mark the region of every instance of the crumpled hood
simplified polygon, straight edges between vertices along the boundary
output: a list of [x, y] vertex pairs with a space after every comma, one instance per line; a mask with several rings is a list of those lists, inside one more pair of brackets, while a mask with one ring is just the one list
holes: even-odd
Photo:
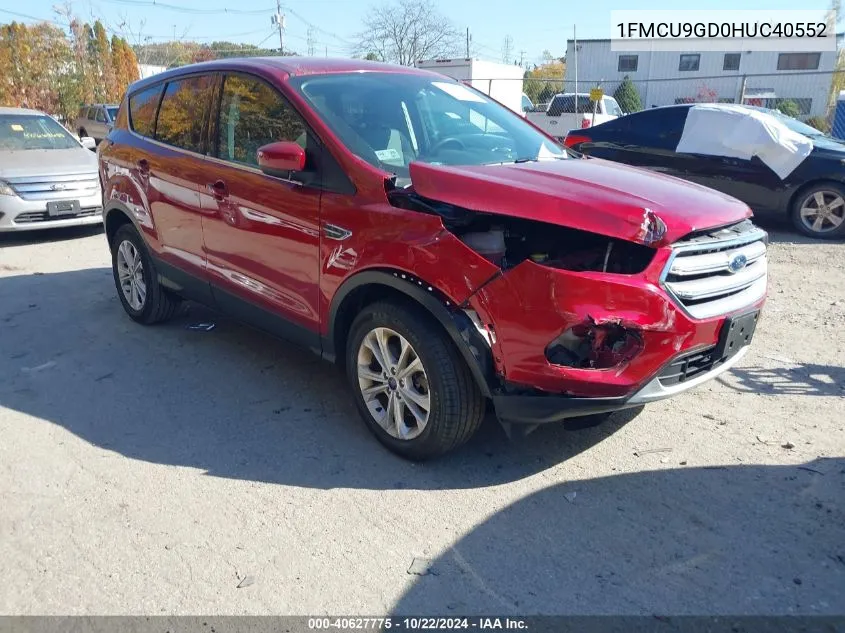
[[17, 178], [35, 176], [51, 176], [81, 174], [91, 174], [97, 172], [97, 159], [95, 153], [80, 146], [67, 149], [9, 150], [0, 150], [0, 179], [7, 178]]
[[410, 175], [414, 190], [424, 197], [473, 210], [541, 221], [635, 242], [639, 241], [647, 209], [651, 211], [665, 223], [667, 230], [663, 242], [673, 242], [691, 232], [738, 222], [751, 216], [748, 206], [736, 199], [708, 188], [675, 178], [598, 159], [566, 159], [513, 164], [477, 166], [446, 166], [415, 162], [410, 164]]

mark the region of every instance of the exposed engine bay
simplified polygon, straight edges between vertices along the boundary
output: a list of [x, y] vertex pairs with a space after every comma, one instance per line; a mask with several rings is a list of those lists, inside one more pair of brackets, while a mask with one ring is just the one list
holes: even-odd
[[505, 271], [528, 259], [545, 266], [573, 271], [591, 271], [621, 274], [638, 274], [647, 267], [656, 251], [646, 246], [585, 231], [543, 222], [474, 211], [422, 197], [410, 188], [395, 188], [388, 191], [388, 198], [393, 206], [440, 216], [446, 229], [475, 251]]

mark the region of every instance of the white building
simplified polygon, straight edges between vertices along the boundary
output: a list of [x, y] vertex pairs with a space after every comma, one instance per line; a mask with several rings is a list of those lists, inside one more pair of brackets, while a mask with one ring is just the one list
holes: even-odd
[[144, 79], [151, 76], [165, 71], [168, 68], [165, 66], [145, 64], [138, 64], [139, 74], [139, 79]]
[[[743, 95], [746, 104], [775, 107], [784, 100], [794, 101], [803, 116], [826, 116], [833, 72], [839, 51], [782, 53], [763, 51], [732, 50], [728, 44], [723, 51], [680, 52], [669, 51], [613, 52], [610, 39], [577, 40], [577, 77], [579, 93], [599, 83], [611, 96], [625, 76], [629, 76], [639, 91], [644, 108], [694, 101], [716, 101], [737, 104]], [[576, 76], [576, 53], [573, 40], [567, 40], [565, 91], [574, 91]]]

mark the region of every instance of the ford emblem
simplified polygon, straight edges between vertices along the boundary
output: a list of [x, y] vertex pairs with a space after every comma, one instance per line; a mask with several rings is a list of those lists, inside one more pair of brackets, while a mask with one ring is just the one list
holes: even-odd
[[746, 267], [747, 263], [747, 257], [743, 254], [738, 254], [732, 258], [728, 266], [730, 273], [736, 273], [740, 271]]

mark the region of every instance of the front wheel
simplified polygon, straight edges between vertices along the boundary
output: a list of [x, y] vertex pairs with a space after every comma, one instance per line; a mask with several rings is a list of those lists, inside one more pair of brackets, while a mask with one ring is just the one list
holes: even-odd
[[468, 440], [478, 428], [483, 418], [485, 402], [468, 368], [451, 341], [435, 323], [402, 305], [384, 302], [368, 306], [355, 320], [351, 329], [346, 352], [347, 373], [359, 411], [370, 429], [381, 443], [404, 458], [422, 460], [442, 455]]
[[791, 218], [794, 225], [801, 233], [810, 237], [824, 239], [832, 239], [845, 236], [845, 190], [840, 185], [833, 183], [821, 183], [812, 186], [798, 195], [791, 210]]

